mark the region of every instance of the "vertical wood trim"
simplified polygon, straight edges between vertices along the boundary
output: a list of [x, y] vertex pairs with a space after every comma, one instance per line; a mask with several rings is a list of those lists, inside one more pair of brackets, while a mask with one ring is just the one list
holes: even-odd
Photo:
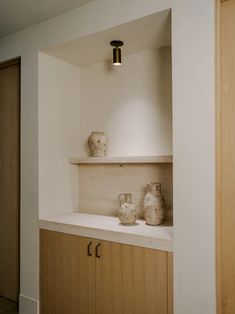
[[235, 218], [234, 210], [235, 206], [235, 120], [235, 92], [234, 88], [235, 80], [235, 46], [234, 42], [235, 30], [235, 0], [231, 0], [218, 5], [218, 21], [217, 38], [219, 42], [217, 46], [217, 82], [218, 86], [217, 103], [217, 152], [217, 158], [216, 162], [217, 168], [216, 186], [217, 197], [216, 201], [217, 207], [216, 235], [217, 283], [217, 314], [228, 314], [235, 313], [235, 300], [234, 296], [235, 284], [235, 234], [234, 232]]
[[168, 314], [173, 314], [174, 310], [173, 312], [173, 253], [168, 253], [167, 260], [167, 282], [168, 280], [167, 284], [168, 304]]
[[40, 249], [40, 254], [39, 261], [40, 259], [39, 272], [40, 283], [39, 292], [39, 313], [42, 314], [43, 314], [43, 289], [42, 289], [44, 285], [43, 280], [44, 276], [43, 275], [43, 256], [44, 254], [43, 249], [44, 241], [45, 243], [43, 236], [44, 238], [44, 234], [43, 230], [40, 230], [39, 237], [40, 237], [39, 244]]
[[217, 314], [222, 314], [222, 260], [221, 256], [222, 252], [221, 247], [222, 243], [221, 242], [222, 237], [221, 228], [221, 174], [221, 157], [220, 153], [221, 149], [221, 105], [220, 107], [221, 101], [221, 79], [220, 75], [221, 57], [220, 51], [221, 39], [221, 22], [220, 24], [221, 6], [222, 0], [217, 0], [216, 25], [216, 87], [217, 85], [216, 92], [217, 90], [216, 97], [216, 294]]

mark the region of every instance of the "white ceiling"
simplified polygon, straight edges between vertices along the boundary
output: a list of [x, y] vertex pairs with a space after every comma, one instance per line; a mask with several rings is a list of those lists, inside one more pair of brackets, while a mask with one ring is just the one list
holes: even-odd
[[24, 28], [55, 16], [70, 10], [94, 0], [0, 0], [0, 37], [5, 36]]
[[110, 40], [122, 40], [124, 43], [122, 50], [123, 57], [124, 56], [146, 50], [154, 49], [171, 45], [171, 17], [170, 10], [166, 10], [161, 12], [138, 19], [98, 33], [53, 47], [51, 47], [43, 52], [45, 52], [70, 63], [80, 66], [84, 66], [89, 64], [101, 62], [110, 60], [112, 57], [112, 48], [110, 45]]

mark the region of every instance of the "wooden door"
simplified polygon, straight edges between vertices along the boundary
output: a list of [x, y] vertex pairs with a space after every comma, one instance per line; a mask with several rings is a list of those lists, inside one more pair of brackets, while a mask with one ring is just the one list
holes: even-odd
[[104, 241], [102, 241], [100, 248], [100, 258], [96, 258], [96, 314], [158, 314], [170, 314], [172, 307], [168, 307], [168, 302], [170, 291], [168, 295], [168, 282], [171, 284], [171, 280], [168, 280], [168, 253], [166, 252], [126, 245]]
[[19, 243], [20, 207], [19, 203], [20, 193], [20, 104], [20, 66], [19, 62], [14, 62], [8, 64], [0, 65], [0, 295], [14, 301], [18, 301], [19, 293]]
[[217, 120], [217, 314], [231, 314], [235, 313], [235, 0], [222, 0], [218, 2], [218, 48], [217, 52], [218, 58], [218, 93]]
[[[88, 245], [92, 240], [82, 237], [44, 230], [40, 231], [41, 253], [41, 272], [40, 276], [41, 280], [41, 293], [40, 298], [41, 310], [40, 308], [41, 314], [94, 314], [94, 295], [95, 289], [94, 282], [95, 261], [94, 256], [88, 256]], [[92, 251], [92, 243], [90, 247]]]

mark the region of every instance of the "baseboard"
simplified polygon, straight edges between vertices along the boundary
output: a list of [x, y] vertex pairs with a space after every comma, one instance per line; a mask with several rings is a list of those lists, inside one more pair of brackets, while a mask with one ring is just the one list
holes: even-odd
[[39, 314], [39, 301], [23, 295], [21, 294], [20, 293], [19, 300], [19, 314]]

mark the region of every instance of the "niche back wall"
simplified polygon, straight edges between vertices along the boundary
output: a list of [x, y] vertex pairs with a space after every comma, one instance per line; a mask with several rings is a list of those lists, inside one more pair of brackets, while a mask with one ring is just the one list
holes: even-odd
[[81, 154], [87, 157], [88, 151], [87, 144], [87, 140], [91, 131], [104, 131], [109, 138], [108, 153], [109, 156], [121, 156], [166, 155], [172, 154], [172, 98], [171, 51], [171, 47], [165, 47], [159, 49], [146, 51], [123, 57], [123, 65], [120, 67], [115, 67], [109, 62], [104, 62], [82, 67], [80, 69], [80, 100]]

